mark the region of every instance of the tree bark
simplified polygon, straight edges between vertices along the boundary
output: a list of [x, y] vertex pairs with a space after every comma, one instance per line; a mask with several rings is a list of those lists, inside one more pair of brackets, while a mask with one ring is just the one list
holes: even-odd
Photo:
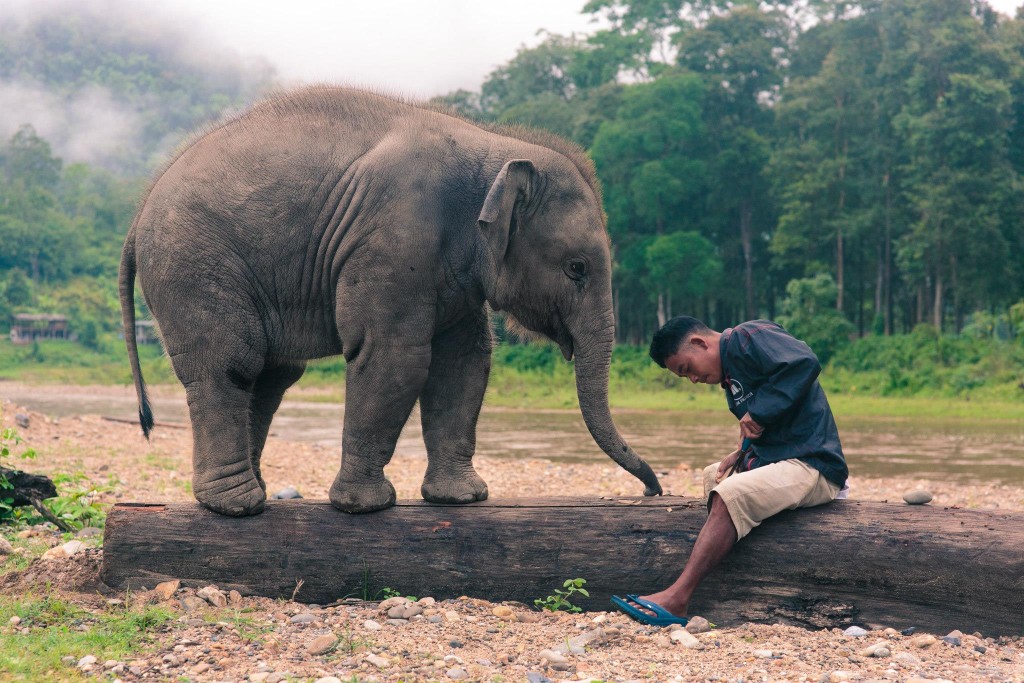
[[750, 320], [756, 318], [756, 312], [753, 275], [753, 252], [752, 217], [752, 206], [748, 198], [741, 202], [740, 209], [740, 226], [741, 240], [744, 259], [744, 276], [746, 320]]
[[[670, 584], [682, 569], [707, 514], [699, 500], [667, 497], [614, 499], [530, 498], [495, 500], [464, 506], [431, 505], [420, 501], [401, 501], [393, 508], [365, 515], [345, 515], [323, 501], [268, 501], [264, 514], [246, 518], [223, 517], [194, 504], [116, 505], [107, 518], [102, 579], [113, 588], [138, 590], [172, 578], [192, 586], [215, 584], [247, 594], [289, 598], [300, 580], [299, 600], [324, 604], [347, 596], [372, 597], [385, 587], [440, 599], [468, 595], [499, 601], [531, 602], [550, 594], [568, 578], [585, 578], [592, 597], [578, 602], [584, 609], [607, 610], [610, 594], [653, 592]], [[992, 636], [1024, 634], [1024, 514], [844, 500], [816, 508], [785, 512], [767, 521], [738, 544], [695, 594], [690, 610], [724, 626], [751, 621], [823, 627], [869, 626], [916, 627], [943, 634], [955, 628]]]

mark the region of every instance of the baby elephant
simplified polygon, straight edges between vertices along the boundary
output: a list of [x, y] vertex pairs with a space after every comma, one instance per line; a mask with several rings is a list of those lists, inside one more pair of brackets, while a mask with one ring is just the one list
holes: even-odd
[[481, 126], [449, 113], [358, 90], [316, 86], [273, 98], [196, 138], [157, 177], [130, 228], [123, 249], [119, 282], [125, 338], [139, 400], [141, 425], [147, 436], [154, 423], [140, 372], [134, 329], [134, 282], [136, 274], [177, 377], [185, 387], [193, 430], [193, 492], [199, 502], [217, 513], [238, 516], [260, 513], [266, 497], [259, 462], [270, 424], [286, 390], [299, 379], [308, 360], [342, 354], [348, 362], [341, 467], [329, 491], [332, 504], [346, 512], [369, 512], [394, 505], [396, 492], [383, 473], [415, 402], [420, 402], [428, 464], [420, 492], [428, 502], [466, 503], [487, 498], [487, 485], [473, 468], [476, 425], [489, 374], [492, 343], [488, 309], [505, 311], [527, 329], [549, 336], [575, 364], [577, 388], [584, 420], [598, 445], [616, 462], [644, 483], [647, 496], [662, 493], [654, 472], [623, 441], [609, 415], [607, 385], [614, 334], [609, 245], [596, 175], [584, 152], [569, 142], [537, 131]]

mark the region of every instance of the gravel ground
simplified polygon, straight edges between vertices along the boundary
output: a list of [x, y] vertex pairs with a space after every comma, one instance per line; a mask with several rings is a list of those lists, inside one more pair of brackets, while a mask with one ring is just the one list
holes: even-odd
[[[101, 554], [96, 539], [85, 538], [83, 547], [54, 550], [25, 570], [0, 578], [0, 591], [12, 596], [50, 584], [89, 611], [122, 610], [136, 603], [161, 603], [180, 616], [157, 637], [157, 645], [136, 660], [117, 662], [68, 661], [66, 665], [108, 680], [275, 681], [295, 680], [426, 681], [634, 681], [1024, 681], [1024, 638], [983, 638], [981, 634], [901, 634], [888, 628], [853, 637], [838, 630], [810, 631], [787, 626], [753, 624], [686, 635], [639, 625], [617, 613], [555, 614], [538, 612], [519, 604], [493, 604], [477, 596], [439, 602], [423, 597], [414, 606], [357, 602], [318, 606], [209, 592], [204, 600], [195, 589], [170, 586], [129, 596], [103, 594], [98, 576]], [[4, 424], [12, 424], [14, 413], [28, 413], [30, 426], [17, 430], [39, 454], [28, 470], [47, 474], [83, 472], [94, 483], [112, 482], [106, 502], [189, 501], [191, 440], [187, 429], [157, 429], [148, 443], [134, 426], [87, 415], [56, 420], [6, 404], [2, 407]], [[494, 498], [529, 495], [628, 496], [639, 494], [634, 478], [606, 464], [561, 465], [541, 460], [480, 460], [476, 463]], [[294, 485], [308, 498], [324, 498], [337, 469], [338, 455], [319, 446], [269, 439], [262, 469], [270, 492]], [[943, 506], [1024, 510], [1024, 487], [960, 486], [947, 481], [854, 479], [852, 498], [897, 501], [910, 489], [926, 487]], [[400, 448], [387, 471], [401, 498], [416, 498], [426, 462]], [[700, 493], [699, 472], [683, 467], [660, 473], [666, 491], [692, 497]], [[41, 528], [23, 532], [54, 548], [64, 543], [58, 534]], [[14, 637], [32, 624], [0, 623], [0, 637]]]

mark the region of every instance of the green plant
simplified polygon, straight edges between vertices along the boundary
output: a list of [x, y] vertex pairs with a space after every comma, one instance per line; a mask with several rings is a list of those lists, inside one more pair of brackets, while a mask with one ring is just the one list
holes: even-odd
[[81, 473], [55, 475], [54, 482], [62, 493], [57, 497], [48, 501], [48, 506], [57, 517], [76, 530], [89, 526], [103, 528], [107, 512], [107, 505], [99, 501], [100, 496], [112, 492], [116, 479], [110, 479], [106, 485], [93, 484]]
[[577, 595], [584, 597], [589, 597], [589, 592], [583, 586], [587, 580], [580, 578], [566, 580], [561, 589], [555, 589], [553, 595], [549, 595], [544, 598], [534, 600], [534, 604], [537, 608], [553, 612], [563, 610], [574, 613], [581, 612], [581, 608], [572, 604], [570, 599]]
[[[23, 442], [14, 429], [8, 427], [0, 431], [0, 521], [7, 521], [15, 518], [13, 503], [15, 498], [6, 494], [15, 487], [9, 480], [3, 468], [5, 459], [12, 457], [12, 449]], [[26, 460], [35, 458], [36, 454], [35, 450], [31, 448], [24, 448], [18, 455], [21, 459]]]

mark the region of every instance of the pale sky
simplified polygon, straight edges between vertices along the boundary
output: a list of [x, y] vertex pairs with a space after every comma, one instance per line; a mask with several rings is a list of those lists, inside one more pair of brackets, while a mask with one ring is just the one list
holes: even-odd
[[[220, 52], [226, 47], [244, 57], [264, 57], [275, 66], [282, 78], [289, 82], [323, 81], [368, 86], [414, 97], [427, 97], [459, 89], [478, 90], [486, 75], [512, 58], [522, 45], [534, 46], [543, 38], [538, 33], [542, 28], [554, 33], [591, 33], [595, 28], [590, 16], [579, 13], [587, 0], [0, 0], [8, 11], [38, 12], [63, 2], [86, 2], [99, 7], [100, 14], [115, 20], [127, 5], [156, 31], [162, 21], [187, 25], [197, 41], [197, 52], [205, 47]], [[1011, 15], [1024, 0], [989, 0], [997, 10]]]

